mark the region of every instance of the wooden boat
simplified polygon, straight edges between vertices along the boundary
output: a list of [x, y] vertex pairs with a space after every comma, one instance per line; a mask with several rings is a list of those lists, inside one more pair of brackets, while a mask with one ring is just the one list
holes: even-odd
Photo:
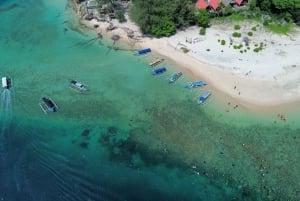
[[52, 99], [50, 98], [43, 97], [40, 103], [39, 104], [44, 113], [47, 114], [49, 112], [56, 112], [58, 108], [58, 107]]
[[169, 79], [169, 83], [173, 83], [182, 76], [182, 72], [177, 72], [173, 74], [169, 77], [168, 81]]
[[199, 96], [198, 101], [197, 99], [197, 104], [203, 104], [211, 94], [211, 93], [212, 92], [208, 91], [203, 94], [204, 95]]
[[12, 83], [11, 78], [10, 78], [6, 76], [4, 77], [2, 77], [2, 88], [6, 89], [10, 89], [12, 87]]
[[190, 88], [188, 89], [193, 88], [200, 87], [208, 85], [206, 84], [208, 83], [202, 80], [198, 81], [196, 81], [188, 83], [185, 87], [186, 88]]
[[166, 72], [166, 68], [165, 67], [162, 67], [155, 69], [152, 71], [152, 75], [156, 75], [161, 74], [165, 72]]
[[151, 65], [149, 66], [153, 67], [157, 65], [163, 61], [165, 59], [156, 58], [158, 59], [156, 59], [148, 64]]
[[87, 85], [85, 85], [85, 84], [80, 82], [76, 80], [71, 80], [70, 83], [71, 87], [76, 89], [80, 91], [86, 91], [87, 89]]

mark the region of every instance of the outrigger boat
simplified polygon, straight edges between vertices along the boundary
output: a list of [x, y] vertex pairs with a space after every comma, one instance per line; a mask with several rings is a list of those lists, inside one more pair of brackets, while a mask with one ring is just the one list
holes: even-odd
[[162, 67], [155, 69], [152, 71], [152, 75], [156, 75], [166, 72], [166, 68], [165, 67]]
[[47, 114], [49, 112], [56, 112], [58, 108], [58, 107], [52, 99], [50, 98], [43, 97], [41, 102], [39, 104], [44, 113]]
[[6, 89], [10, 89], [12, 86], [11, 78], [10, 78], [6, 76], [4, 77], [2, 77], [2, 88]]
[[192, 88], [201, 87], [207, 85], [207, 82], [200, 80], [201, 81], [196, 81], [188, 83], [185, 87], [186, 88], [190, 88], [188, 89]]
[[197, 104], [203, 104], [211, 94], [211, 93], [212, 92], [208, 91], [203, 94], [204, 95], [199, 96], [198, 101], [197, 99]]
[[82, 91], [86, 91], [87, 89], [87, 85], [86, 85], [83, 83], [79, 82], [76, 80], [71, 80], [70, 83], [72, 88], [78, 89], [78, 90]]
[[177, 72], [173, 74], [169, 77], [168, 81], [169, 79], [169, 83], [173, 83], [182, 76], [182, 72]]
[[156, 58], [158, 59], [156, 59], [148, 64], [151, 65], [149, 66], [153, 67], [157, 65], [163, 61], [165, 59]]

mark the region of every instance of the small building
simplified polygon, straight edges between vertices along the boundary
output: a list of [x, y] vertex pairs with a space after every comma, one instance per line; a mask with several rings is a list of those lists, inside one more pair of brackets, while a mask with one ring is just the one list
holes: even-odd
[[196, 8], [201, 9], [206, 9], [208, 6], [207, 2], [204, 0], [198, 0], [196, 4]]
[[240, 6], [244, 5], [247, 1], [248, 0], [198, 0], [196, 4], [196, 7], [199, 9], [205, 9], [210, 8], [214, 10], [216, 10], [218, 7], [220, 2], [221, 2], [225, 5], [236, 5]]

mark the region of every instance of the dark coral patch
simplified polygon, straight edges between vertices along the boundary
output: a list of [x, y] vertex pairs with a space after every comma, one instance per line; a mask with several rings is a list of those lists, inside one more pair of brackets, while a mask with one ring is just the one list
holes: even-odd
[[80, 147], [83, 148], [88, 148], [88, 143], [84, 142], [82, 142], [81, 144], [80, 142]]
[[85, 136], [85, 137], [89, 135], [90, 134], [90, 130], [86, 129], [81, 133], [81, 136]]

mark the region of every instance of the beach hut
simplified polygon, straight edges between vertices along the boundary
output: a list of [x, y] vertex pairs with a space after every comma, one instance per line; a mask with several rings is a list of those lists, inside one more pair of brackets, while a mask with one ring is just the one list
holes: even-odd
[[215, 10], [216, 10], [219, 4], [220, 0], [210, 0], [209, 3], [210, 7], [211, 7]]
[[196, 4], [196, 8], [201, 9], [206, 9], [208, 5], [205, 0], [198, 0]]
[[236, 4], [238, 4], [240, 6], [243, 2], [243, 0], [235, 0]]

